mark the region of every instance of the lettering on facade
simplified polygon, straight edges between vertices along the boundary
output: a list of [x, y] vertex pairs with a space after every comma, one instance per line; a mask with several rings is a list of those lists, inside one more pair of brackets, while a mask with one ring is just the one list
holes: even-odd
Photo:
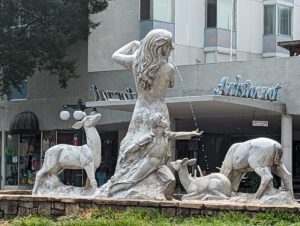
[[254, 120], [252, 122], [252, 126], [255, 127], [268, 127], [268, 121], [264, 121]]
[[238, 75], [235, 78], [235, 82], [229, 82], [229, 78], [227, 77], [223, 77], [218, 85], [216, 89], [214, 89], [214, 94], [219, 95], [233, 96], [240, 97], [256, 99], [272, 101], [277, 101], [278, 99], [278, 93], [279, 91], [282, 87], [278, 84], [274, 87], [257, 86], [253, 85], [252, 84], [250, 80], [246, 80], [245, 83], [241, 83], [241, 77], [242, 76]]
[[132, 89], [128, 87], [126, 91], [118, 91], [102, 90], [98, 90], [96, 86], [97, 85], [91, 85], [90, 88], [90, 90], [92, 90], [94, 95], [95, 101], [102, 101], [121, 100], [126, 100], [137, 99], [137, 93], [132, 91]]

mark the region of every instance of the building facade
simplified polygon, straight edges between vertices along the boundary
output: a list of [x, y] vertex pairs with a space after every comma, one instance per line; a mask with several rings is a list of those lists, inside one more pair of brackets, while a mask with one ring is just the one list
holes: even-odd
[[[173, 58], [177, 65], [186, 65], [202, 63], [212, 63], [232, 61], [240, 61], [280, 56], [285, 57], [289, 56], [289, 52], [276, 44], [281, 41], [300, 40], [300, 28], [299, 24], [300, 16], [300, 0], [191, 0], [187, 1], [175, 0], [126, 0], [111, 2], [109, 8], [101, 15], [94, 16], [95, 21], [101, 21], [101, 26], [94, 30], [89, 39], [88, 60], [88, 72], [121, 69], [119, 66], [110, 61], [111, 52], [133, 39], [142, 39], [151, 29], [160, 28], [166, 29], [173, 32], [174, 49]], [[111, 20], [105, 21], [108, 16]]]
[[[171, 115], [171, 130], [195, 130], [195, 120], [200, 129], [205, 131], [205, 135], [199, 140], [175, 142], [171, 146], [173, 152], [172, 159], [187, 157], [197, 157], [201, 169], [214, 173], [220, 165], [230, 145], [234, 143], [261, 136], [270, 137], [282, 143], [285, 149], [284, 160], [288, 168], [294, 175], [295, 189], [300, 176], [300, 101], [297, 94], [300, 86], [300, 57], [272, 58], [278, 56], [289, 56], [288, 52], [277, 46], [277, 41], [300, 39], [300, 27], [296, 26], [300, 16], [300, 1], [283, 0], [277, 1], [243, 0], [217, 0], [213, 1], [195, 0], [184, 1], [176, 0], [118, 0], [111, 1], [107, 10], [92, 18], [102, 23], [90, 36], [88, 41], [82, 41], [70, 49], [69, 56], [78, 60], [79, 79], [70, 81], [67, 89], [60, 89], [55, 77], [38, 73], [24, 84], [22, 96], [16, 92], [8, 99], [0, 102], [1, 122], [1, 188], [8, 189], [32, 188], [35, 173], [42, 165], [44, 151], [52, 145], [60, 143], [73, 143], [75, 131], [71, 127], [77, 121], [72, 118], [64, 122], [60, 119], [59, 114], [64, 104], [75, 104], [79, 98], [89, 107], [87, 114], [95, 106], [102, 115], [101, 123], [97, 126], [101, 136], [103, 145], [103, 167], [98, 173], [105, 171], [107, 177], [113, 174], [120, 142], [126, 133], [135, 102], [134, 98], [121, 99], [118, 95], [136, 89], [131, 72], [122, 68], [111, 60], [111, 56], [114, 51], [130, 41], [142, 39], [150, 29], [161, 28], [170, 30], [173, 34], [174, 50], [171, 56], [178, 66], [183, 82], [177, 72], [175, 88], [169, 90], [166, 99]], [[274, 90], [279, 83], [282, 88], [278, 92], [278, 101], [262, 100], [263, 91], [254, 99], [235, 95], [231, 92], [226, 95], [217, 95], [214, 91], [225, 75], [229, 78], [227, 82], [243, 84], [249, 79], [253, 87], [263, 87]], [[81, 172], [70, 172], [61, 179], [66, 183], [82, 186], [84, 178]], [[26, 127], [29, 118], [39, 126], [34, 128], [32, 123]], [[235, 80], [237, 75], [241, 75], [240, 81]], [[193, 108], [194, 116], [190, 108], [190, 102]], [[98, 88], [91, 90], [92, 84]], [[99, 95], [97, 102], [96, 89]]]

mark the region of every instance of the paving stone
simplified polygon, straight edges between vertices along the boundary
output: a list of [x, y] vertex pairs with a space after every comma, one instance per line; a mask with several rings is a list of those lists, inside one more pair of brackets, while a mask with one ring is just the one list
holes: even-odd
[[246, 210], [251, 211], [260, 211], [260, 206], [256, 205], [246, 205], [245, 208], [246, 206]]
[[91, 203], [78, 203], [80, 208], [84, 208], [85, 209], [90, 208], [94, 205]]
[[111, 199], [101, 198], [102, 199], [98, 198], [96, 199], [95, 200], [94, 198], [93, 203], [97, 205], [107, 204], [111, 204]]
[[213, 210], [209, 209], [202, 209], [201, 211], [201, 215], [207, 216], [211, 216], [215, 214]]
[[163, 207], [161, 210], [161, 214], [165, 216], [171, 216], [169, 217], [176, 216], [176, 208], [172, 207], [174, 208]]
[[16, 215], [8, 214], [4, 214], [4, 217], [2, 218], [7, 219], [12, 219], [16, 217]]
[[186, 217], [190, 215], [190, 210], [187, 208], [177, 208], [176, 213], [177, 216], [182, 216]]
[[61, 216], [65, 215], [65, 210], [53, 209], [51, 210], [51, 214], [57, 216]]
[[201, 209], [203, 207], [203, 203], [198, 202], [194, 202], [182, 201], [181, 203], [180, 201], [178, 206], [184, 208], [188, 208], [192, 209], [190, 208]]
[[33, 202], [29, 202], [21, 201], [23, 202], [19, 202], [19, 206], [21, 207], [28, 208], [33, 208]]
[[206, 209], [215, 210], [220, 209], [220, 204], [216, 203], [212, 203], [214, 202], [210, 203], [204, 203], [204, 208]]
[[77, 200], [74, 198], [61, 198], [61, 202], [64, 203], [77, 203]]
[[158, 208], [150, 207], [140, 207], [140, 209], [144, 209], [143, 210], [155, 212], [159, 210]]
[[15, 201], [20, 200], [20, 196], [18, 195], [6, 195], [2, 197], [2, 200], [13, 201]]
[[31, 209], [22, 207], [19, 207], [18, 215], [23, 216], [27, 216], [31, 213]]
[[46, 216], [50, 216], [51, 214], [51, 203], [49, 202], [41, 202], [38, 206], [38, 214], [41, 215]]
[[178, 207], [179, 203], [179, 201], [160, 201], [160, 206], [163, 207]]
[[20, 196], [19, 201], [28, 202], [30, 202], [35, 201], [35, 197], [33, 196]]
[[79, 209], [79, 205], [77, 204], [70, 204], [72, 203], [68, 204], [70, 203], [66, 204], [66, 207], [65, 211], [66, 215], [69, 215], [77, 213]]
[[159, 207], [160, 203], [160, 201], [150, 200], [141, 200], [139, 203], [140, 206], [151, 207]]
[[48, 197], [42, 196], [32, 196], [34, 197], [34, 201], [39, 202], [44, 202], [48, 201]]
[[219, 207], [220, 210], [230, 211], [241, 210], [245, 210], [246, 208], [246, 206], [242, 204], [220, 204]]
[[131, 206], [139, 206], [139, 204], [141, 200], [127, 199], [107, 199], [109, 200], [109, 204], [112, 205], [116, 205], [120, 206], [118, 205]]
[[201, 215], [201, 209], [190, 209], [190, 216], [197, 216]]
[[30, 211], [31, 214], [36, 215], [38, 214], [38, 208], [32, 208]]
[[2, 208], [3, 208], [5, 216], [6, 215], [16, 215], [18, 210], [18, 202], [16, 201], [2, 201], [1, 204]]
[[53, 208], [59, 210], [65, 210], [66, 204], [64, 203], [56, 202], [55, 201], [52, 205]]
[[244, 211], [244, 215], [245, 214], [251, 217], [255, 217], [256, 216], [258, 212], [250, 211]]

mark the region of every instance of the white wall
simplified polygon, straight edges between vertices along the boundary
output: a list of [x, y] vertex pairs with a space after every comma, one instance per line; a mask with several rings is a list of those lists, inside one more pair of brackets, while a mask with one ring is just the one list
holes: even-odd
[[300, 40], [300, 0], [294, 0], [294, 4], [293, 17], [293, 39], [296, 40]]
[[88, 72], [103, 71], [113, 70], [118, 69], [124, 69], [112, 61], [111, 57], [114, 51], [121, 47], [125, 44], [133, 40], [138, 39], [139, 25], [139, 0], [115, 0], [113, 1], [109, 1], [109, 5], [107, 9], [103, 12], [92, 16], [93, 21], [102, 22], [96, 29], [92, 31], [88, 41]]
[[262, 53], [262, 49], [263, 27], [263, 0], [237, 0], [237, 51], [247, 52], [254, 53]]
[[203, 54], [201, 50], [204, 45], [204, 39], [205, 17], [205, 0], [191, 0], [185, 1], [179, 0], [175, 0], [175, 42], [176, 46], [175, 53], [175, 60], [178, 65], [188, 64], [192, 64], [196, 63], [196, 59], [202, 60]]

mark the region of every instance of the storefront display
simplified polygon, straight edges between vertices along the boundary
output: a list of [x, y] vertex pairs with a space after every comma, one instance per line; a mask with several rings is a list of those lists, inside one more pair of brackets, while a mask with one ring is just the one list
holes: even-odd
[[[43, 164], [46, 151], [51, 147], [57, 144], [67, 144], [74, 145], [76, 142], [73, 129], [69, 131], [65, 130], [63, 131], [44, 131], [33, 134], [6, 134], [5, 157], [5, 186], [14, 186], [18, 189], [32, 189], [35, 181], [36, 174]], [[102, 144], [102, 165], [97, 169], [96, 176], [99, 187], [103, 184], [113, 175], [117, 160], [118, 152], [118, 132], [106, 132], [101, 134]], [[85, 171], [80, 169], [79, 170], [67, 169], [62, 172], [59, 175], [60, 180], [65, 184], [80, 187], [85, 186], [86, 179], [87, 177]], [[81, 135], [85, 144], [85, 134]], [[9, 189], [14, 189], [16, 188], [10, 187]]]
[[5, 166], [6, 172], [5, 183], [6, 185], [17, 186], [18, 184], [18, 140], [19, 136], [17, 135], [8, 135], [7, 140], [7, 145], [5, 150], [6, 168]]
[[51, 147], [57, 144], [57, 132], [55, 131], [43, 131], [42, 134], [41, 148], [42, 152], [41, 154], [42, 158], [41, 164], [43, 164], [44, 159], [45, 155], [45, 152]]
[[34, 184], [35, 177], [36, 173], [41, 167], [41, 162], [40, 155], [41, 157], [40, 144], [40, 136], [36, 135], [22, 135], [21, 133], [20, 137], [19, 152], [19, 166], [20, 170], [19, 175], [19, 185], [26, 186], [33, 186]]

